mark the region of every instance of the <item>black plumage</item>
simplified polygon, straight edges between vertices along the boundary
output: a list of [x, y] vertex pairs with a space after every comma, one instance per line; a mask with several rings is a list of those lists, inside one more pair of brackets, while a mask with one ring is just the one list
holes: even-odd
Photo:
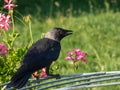
[[55, 28], [46, 33], [45, 37], [39, 40], [30, 47], [25, 55], [23, 59], [22, 65], [21, 66], [13, 76], [11, 79], [11, 81], [7, 86], [7, 88], [13, 87], [18, 88], [20, 88], [24, 86], [30, 77], [32, 73], [36, 71], [36, 70], [43, 69], [41, 68], [46, 67], [47, 73], [49, 75], [53, 75], [49, 73], [49, 68], [53, 61], [58, 60], [56, 59], [60, 56], [59, 55], [61, 49], [60, 40], [64, 37], [73, 33], [72, 32], [71, 30], [65, 30], [61, 28]]

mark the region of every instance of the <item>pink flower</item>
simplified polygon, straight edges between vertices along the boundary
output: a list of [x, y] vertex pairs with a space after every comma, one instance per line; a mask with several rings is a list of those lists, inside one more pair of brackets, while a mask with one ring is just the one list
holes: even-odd
[[46, 71], [46, 69], [44, 68], [42, 68], [42, 71], [39, 75], [38, 71], [35, 71], [32, 75], [33, 78], [37, 78], [35, 77], [39, 78], [46, 77], [47, 76]]
[[82, 57], [87, 56], [87, 54], [83, 52], [79, 49], [75, 49], [75, 52], [77, 56], [84, 56]]
[[78, 48], [76, 49], [71, 50], [73, 51], [68, 51], [67, 54], [68, 56], [64, 59], [67, 60], [72, 60], [74, 63], [80, 60], [80, 61], [87, 62], [87, 60], [85, 59], [87, 55], [87, 54], [83, 52], [79, 49]]
[[3, 42], [0, 42], [0, 56], [4, 56], [8, 55], [8, 49], [4, 44]]
[[4, 14], [0, 13], [0, 29], [8, 30], [10, 27], [11, 22], [10, 17], [10, 15], [5, 16]]
[[15, 4], [11, 4], [12, 2], [12, 0], [4, 0], [4, 2], [8, 4], [4, 5], [4, 8], [6, 8], [10, 11], [12, 9], [16, 6]]
[[42, 71], [40, 75], [38, 76], [41, 77], [46, 77], [47, 76], [46, 71], [46, 69], [44, 68], [42, 68]]
[[68, 55], [72, 55], [75, 54], [71, 51], [68, 51], [67, 53]]
[[65, 57], [65, 60], [70, 60], [71, 58], [72, 57], [69, 56]]

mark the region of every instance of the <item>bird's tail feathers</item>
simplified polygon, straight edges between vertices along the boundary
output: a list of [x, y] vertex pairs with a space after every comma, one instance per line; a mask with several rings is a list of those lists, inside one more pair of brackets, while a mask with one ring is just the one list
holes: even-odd
[[13, 87], [17, 88], [21, 88], [22, 87], [26, 84], [32, 73], [33, 72], [29, 72], [26, 70], [26, 66], [24, 65], [22, 65], [15, 74], [16, 75], [13, 75], [12, 79], [11, 77], [11, 81], [12, 82], [8, 83], [7, 88]]
[[[20, 88], [24, 86], [27, 82], [31, 75], [31, 73], [28, 73], [20, 77], [18, 75], [18, 78], [14, 78], [14, 81], [11, 81], [9, 84], [8, 82], [7, 88], [14, 87], [16, 88]], [[15, 81], [15, 79], [16, 79], [16, 80]]]

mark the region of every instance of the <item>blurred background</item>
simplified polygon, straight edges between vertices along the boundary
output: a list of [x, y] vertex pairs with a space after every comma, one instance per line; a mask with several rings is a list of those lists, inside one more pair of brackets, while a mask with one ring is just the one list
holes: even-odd
[[[101, 1], [95, 0], [43, 0], [45, 1], [41, 0], [14, 0], [15, 2], [18, 6], [15, 10], [16, 10], [23, 14], [23, 15], [30, 14], [32, 15], [40, 18], [41, 15], [42, 19], [44, 17], [56, 17], [60, 15], [66, 16], [70, 15], [74, 16], [78, 16], [82, 14], [83, 13], [96, 13], [105, 12], [111, 10], [114, 12], [116, 12], [120, 10], [120, 1], [118, 0], [99, 0]], [[4, 3], [2, 2], [5, 0], [0, 0], [0, 6], [2, 7]]]
[[[120, 0], [15, 0], [15, 2], [18, 6], [14, 9], [15, 29], [16, 33], [20, 33], [20, 37], [16, 39], [15, 46], [21, 48], [28, 43], [30, 39], [28, 27], [22, 22], [24, 17], [29, 15], [31, 18], [32, 31], [33, 35], [34, 42], [39, 39], [41, 38], [41, 33], [45, 33], [54, 27], [61, 27], [66, 29], [70, 29], [74, 31], [74, 34], [62, 40], [62, 50], [58, 61], [54, 63], [51, 69], [52, 73], [71, 74], [83, 73], [92, 72], [109, 71], [113, 71], [120, 70]], [[77, 68], [75, 71], [74, 66], [72, 63], [65, 60], [63, 59], [67, 56], [66, 52], [74, 48], [78, 48], [88, 54], [87, 58], [88, 62], [87, 63], [81, 62], [77, 62]], [[119, 90], [120, 86], [111, 86], [107, 87], [95, 88], [90, 89], [91, 90]], [[11, 73], [7, 72], [5, 76], [4, 72], [2, 73], [3, 77], [1, 78], [1, 82], [4, 82], [9, 81], [10, 77], [11, 77]], [[11, 67], [15, 67], [15, 68], [12, 73], [16, 71], [16, 67], [21, 60], [16, 60], [15, 65]], [[4, 6], [3, 0], [0, 0], [0, 7]], [[4, 71], [2, 67], [0, 67], [0, 71]], [[2, 80], [4, 76], [6, 79]], [[89, 90], [89, 89], [83, 89], [85, 90]], [[6, 75], [8, 75], [7, 79]]]

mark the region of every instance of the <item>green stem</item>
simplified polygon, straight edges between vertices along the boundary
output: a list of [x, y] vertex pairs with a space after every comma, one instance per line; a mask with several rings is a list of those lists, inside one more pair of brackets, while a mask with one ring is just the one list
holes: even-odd
[[53, 10], [53, 0], [51, 0], [50, 10], [49, 17], [51, 18]]
[[8, 38], [5, 30], [2, 30], [4, 34], [5, 38], [5, 41], [8, 46], [9, 50], [10, 48], [10, 46], [8, 42]]
[[74, 69], [76, 72], [76, 63], [74, 63]]
[[14, 30], [15, 32], [14, 27], [14, 22], [13, 13], [11, 13], [12, 25], [12, 30], [13, 30], [12, 34], [14, 34]]
[[15, 41], [15, 39], [18, 37], [16, 36], [14, 37], [12, 37], [11, 48], [12, 49], [13, 49], [13, 45]]
[[7, 41], [7, 38], [8, 40], [7, 35], [5, 30], [2, 30]]
[[31, 27], [31, 20], [29, 23], [29, 27], [30, 33], [31, 43], [33, 43], [33, 40]]

